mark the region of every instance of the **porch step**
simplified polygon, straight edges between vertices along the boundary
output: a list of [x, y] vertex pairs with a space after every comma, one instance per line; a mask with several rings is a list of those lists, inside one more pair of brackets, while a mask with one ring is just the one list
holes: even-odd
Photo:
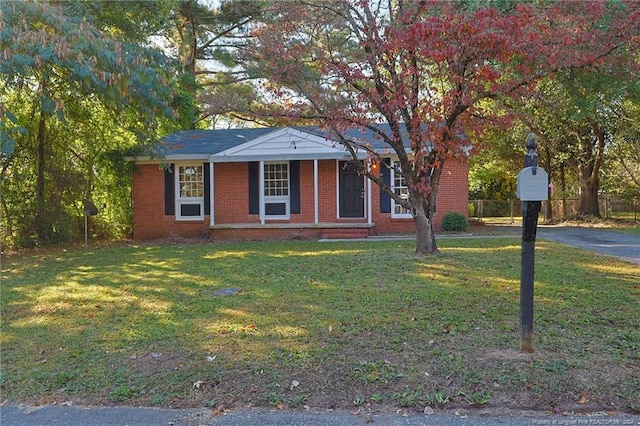
[[355, 228], [329, 228], [327, 229], [323, 229], [321, 236], [321, 239], [354, 239], [367, 238], [369, 234], [370, 228], [363, 228], [359, 229]]

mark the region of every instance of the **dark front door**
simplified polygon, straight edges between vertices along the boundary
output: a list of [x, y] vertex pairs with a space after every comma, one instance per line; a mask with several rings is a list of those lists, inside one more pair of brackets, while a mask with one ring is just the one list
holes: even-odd
[[342, 218], [360, 218], [364, 217], [364, 176], [357, 174], [357, 168], [346, 162], [339, 162], [339, 216]]

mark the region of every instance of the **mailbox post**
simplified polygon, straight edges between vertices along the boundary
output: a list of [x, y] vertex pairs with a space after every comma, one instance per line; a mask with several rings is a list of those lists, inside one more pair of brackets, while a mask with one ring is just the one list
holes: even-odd
[[89, 248], [88, 247], [88, 220], [90, 216], [94, 216], [98, 214], [99, 210], [91, 200], [85, 199], [83, 200], [84, 212], [85, 238], [85, 249]]
[[524, 167], [519, 173], [517, 179], [517, 196], [522, 202], [523, 219], [522, 230], [520, 301], [520, 316], [519, 320], [520, 336], [520, 352], [534, 352], [533, 339], [534, 285], [535, 242], [537, 230], [538, 217], [541, 207], [541, 202], [548, 199], [548, 176], [546, 172], [537, 166], [537, 141], [534, 134], [530, 133], [526, 140], [526, 152], [524, 160]]

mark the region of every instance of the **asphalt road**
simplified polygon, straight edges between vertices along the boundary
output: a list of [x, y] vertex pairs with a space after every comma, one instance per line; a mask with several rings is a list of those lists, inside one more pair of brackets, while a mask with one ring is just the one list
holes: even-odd
[[626, 261], [640, 265], [640, 235], [631, 234], [595, 228], [565, 227], [547, 226], [539, 226], [537, 234], [538, 238], [546, 239], [559, 242], [580, 248], [620, 258]]
[[0, 410], [0, 421], [3, 426], [165, 426], [215, 426], [219, 425], [232, 426], [363, 426], [367, 425], [410, 426], [436, 425], [449, 426], [580, 425], [590, 426], [601, 425], [640, 426], [640, 416], [622, 415], [609, 415], [605, 413], [595, 413], [579, 415], [525, 415], [495, 416], [469, 415], [465, 413], [433, 414], [405, 413], [373, 415], [331, 411], [309, 412], [270, 411], [266, 412], [248, 411], [224, 412], [216, 417], [211, 410], [176, 410], [141, 408], [89, 408], [56, 406], [30, 407], [2, 406]]

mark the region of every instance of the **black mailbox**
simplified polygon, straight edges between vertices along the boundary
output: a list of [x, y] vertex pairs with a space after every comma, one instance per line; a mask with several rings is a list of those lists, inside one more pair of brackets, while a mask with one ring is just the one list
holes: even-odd
[[98, 209], [93, 202], [87, 199], [83, 199], [84, 210], [86, 215], [91, 216], [97, 215], [99, 211]]

